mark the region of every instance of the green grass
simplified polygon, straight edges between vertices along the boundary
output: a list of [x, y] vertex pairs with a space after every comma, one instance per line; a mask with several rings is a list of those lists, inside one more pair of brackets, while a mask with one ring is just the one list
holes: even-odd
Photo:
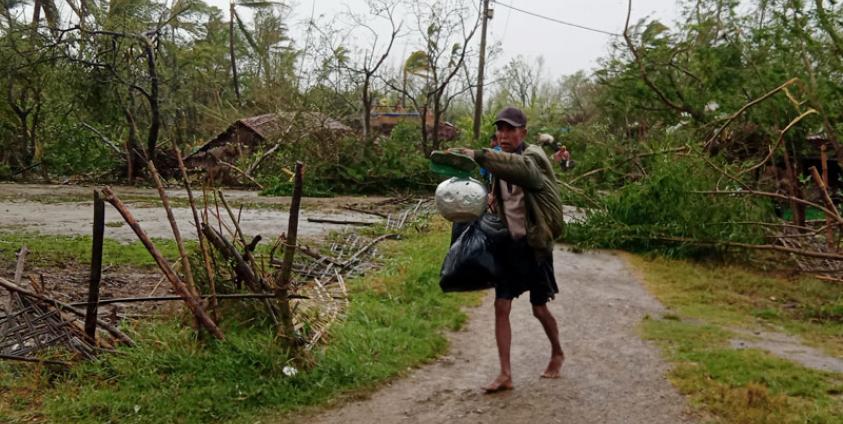
[[[36, 391], [28, 391], [0, 370], [0, 393], [28, 393], [30, 397], [12, 401], [5, 399], [5, 408], [14, 410], [5, 417], [7, 421], [24, 420], [32, 410], [56, 422], [165, 422], [186, 423], [244, 421], [251, 422], [303, 407], [322, 404], [343, 394], [371, 389], [385, 381], [444, 352], [448, 344], [442, 330], [459, 328], [466, 318], [460, 306], [478, 303], [478, 295], [443, 295], [438, 287], [439, 267], [447, 246], [449, 233], [441, 224], [436, 224], [433, 232], [408, 235], [405, 240], [383, 244], [388, 258], [383, 268], [369, 276], [348, 282], [351, 293], [351, 303], [346, 319], [333, 328], [327, 347], [314, 353], [315, 366], [290, 378], [281, 373], [288, 356], [273, 338], [273, 331], [265, 327], [236, 327], [224, 320], [225, 341], [203, 343], [195, 340], [192, 331], [174, 322], [144, 324], [132, 330], [139, 346], [76, 368], [68, 375], [55, 377], [53, 382], [39, 381]], [[23, 383], [32, 379], [30, 370]]]
[[733, 329], [778, 331], [801, 337], [807, 343], [823, 348], [829, 355], [843, 356], [843, 325], [833, 306], [840, 304], [843, 290], [838, 286], [809, 279], [790, 280], [751, 272], [732, 266], [712, 266], [683, 261], [627, 255], [628, 260], [642, 273], [646, 286], [671, 311], [664, 317], [647, 319], [640, 325], [644, 337], [656, 342], [674, 366], [669, 377], [706, 421], [721, 423], [839, 423], [843, 412], [843, 375], [812, 370], [758, 349], [736, 350], [728, 342], [734, 336]]
[[[0, 261], [9, 264], [14, 264], [17, 251], [25, 244], [28, 248], [27, 267], [43, 266], [62, 267], [69, 265], [83, 265], [90, 264], [92, 241], [92, 236], [62, 236], [0, 231]], [[143, 267], [152, 267], [156, 266], [152, 257], [139, 240], [129, 243], [123, 243], [109, 239], [105, 239], [103, 249], [103, 265], [125, 265]], [[163, 239], [156, 239], [152, 240], [164, 257], [173, 260], [179, 257], [177, 247], [174, 241]], [[186, 248], [192, 249], [196, 243], [191, 241], [186, 241]]]
[[628, 260], [643, 273], [647, 286], [662, 302], [683, 317], [701, 320], [725, 327], [739, 327], [769, 329], [786, 332], [803, 338], [807, 343], [822, 349], [832, 355], [843, 357], [843, 286], [810, 278], [785, 278], [748, 271], [740, 267], [720, 264], [704, 264], [662, 258], [627, 255]]

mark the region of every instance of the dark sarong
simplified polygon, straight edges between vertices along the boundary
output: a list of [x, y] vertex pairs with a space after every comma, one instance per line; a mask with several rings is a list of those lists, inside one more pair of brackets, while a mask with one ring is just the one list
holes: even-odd
[[495, 287], [496, 299], [513, 299], [518, 297], [526, 291], [530, 291], [530, 301], [532, 305], [538, 306], [546, 304], [550, 300], [559, 292], [555, 278], [552, 255], [537, 255], [535, 250], [529, 246], [525, 238], [517, 240], [512, 240], [500, 249], [497, 255], [501, 271], [501, 275]]

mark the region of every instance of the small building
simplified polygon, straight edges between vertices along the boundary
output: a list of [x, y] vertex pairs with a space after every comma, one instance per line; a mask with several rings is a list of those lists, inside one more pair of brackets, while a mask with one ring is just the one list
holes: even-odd
[[224, 131], [184, 158], [185, 166], [192, 169], [203, 168], [214, 178], [223, 175], [222, 180], [232, 180], [229, 167], [221, 163], [234, 164], [243, 157], [251, 155], [262, 149], [270, 149], [288, 140], [297, 140], [308, 136], [322, 139], [343, 137], [353, 131], [350, 127], [320, 112], [304, 111], [283, 111], [239, 119], [233, 123]]
[[[371, 128], [376, 132], [387, 135], [391, 133], [392, 129], [401, 122], [409, 122], [415, 124], [419, 123], [421, 115], [418, 111], [407, 111], [399, 106], [392, 107], [386, 106], [377, 106], [372, 110], [370, 124]], [[439, 125], [438, 131], [440, 140], [451, 140], [456, 138], [458, 130], [456, 126], [449, 122], [442, 120]], [[425, 123], [428, 133], [432, 133], [434, 118], [430, 108], [425, 115]]]

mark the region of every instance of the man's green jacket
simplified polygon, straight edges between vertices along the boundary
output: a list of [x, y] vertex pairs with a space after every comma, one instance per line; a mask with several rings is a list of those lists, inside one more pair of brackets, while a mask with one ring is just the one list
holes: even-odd
[[526, 147], [521, 154], [509, 153], [488, 149], [474, 150], [474, 159], [481, 166], [489, 170], [493, 175], [492, 191], [495, 197], [497, 214], [506, 222], [500, 190], [501, 180], [523, 187], [526, 212], [527, 243], [540, 255], [551, 255], [554, 240], [561, 236], [564, 229], [563, 214], [558, 184], [551, 164], [541, 147], [524, 143]]

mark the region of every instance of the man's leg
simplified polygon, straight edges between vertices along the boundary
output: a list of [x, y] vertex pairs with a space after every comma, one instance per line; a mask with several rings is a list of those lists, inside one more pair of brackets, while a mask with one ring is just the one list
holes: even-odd
[[484, 388], [487, 392], [494, 392], [513, 388], [511, 373], [510, 353], [511, 341], [511, 328], [509, 319], [512, 301], [511, 299], [496, 299], [494, 304], [495, 310], [495, 334], [499, 357], [500, 367], [500, 373], [498, 377]]
[[561, 347], [557, 322], [545, 303], [541, 305], [533, 305], [533, 314], [541, 323], [551, 345], [551, 357], [548, 365], [542, 376], [544, 378], [559, 378], [561, 367], [564, 361], [564, 353]]

